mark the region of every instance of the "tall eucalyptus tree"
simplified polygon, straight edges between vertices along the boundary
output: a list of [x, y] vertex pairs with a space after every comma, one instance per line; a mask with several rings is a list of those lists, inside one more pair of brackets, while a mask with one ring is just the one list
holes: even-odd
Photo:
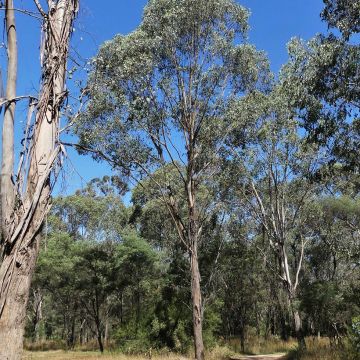
[[[225, 117], [225, 109], [233, 99], [255, 89], [265, 80], [267, 72], [267, 62], [263, 54], [247, 43], [246, 38], [248, 11], [233, 0], [151, 0], [145, 8], [143, 19], [139, 27], [127, 36], [119, 35], [104, 44], [93, 62], [93, 67], [87, 87], [89, 102], [86, 111], [78, 123], [77, 132], [80, 137], [80, 148], [93, 154], [96, 159], [105, 159], [125, 176], [129, 176], [139, 182], [145, 175], [154, 183], [173, 220], [179, 240], [187, 251], [190, 267], [194, 335], [196, 360], [204, 359], [202, 331], [203, 307], [198, 257], [199, 242], [205, 241], [202, 230], [211, 215], [216, 194], [203, 185], [220, 172], [219, 153], [226, 137], [233, 125]], [[198, 197], [201, 191], [207, 192], [206, 196]]]
[[[299, 123], [281, 88], [275, 87], [270, 94], [253, 93], [239, 101], [230, 112], [229, 117], [234, 116], [239, 125], [232, 133], [229, 142], [229, 187], [234, 189], [230, 194], [230, 201], [247, 209], [257, 227], [253, 229], [254, 235], [263, 236], [263, 244], [259, 246], [259, 251], [263, 253], [269, 268], [282, 285], [287, 295], [294, 322], [294, 331], [299, 341], [299, 346], [305, 346], [301, 315], [299, 308], [299, 294], [306, 247], [315, 235], [306, 225], [314, 214], [310, 210], [319, 193], [319, 186], [310, 179], [318, 168], [318, 147], [306, 143], [306, 140], [299, 130]], [[274, 258], [275, 262], [268, 261], [269, 255]]]

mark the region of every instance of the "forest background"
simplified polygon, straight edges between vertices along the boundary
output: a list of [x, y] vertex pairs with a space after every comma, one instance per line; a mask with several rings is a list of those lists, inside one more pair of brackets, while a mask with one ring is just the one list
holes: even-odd
[[[250, 40], [257, 48], [248, 46], [245, 34], [247, 11], [230, 1], [220, 2], [214, 14], [207, 13], [209, 4], [199, 2], [186, 20], [202, 16], [219, 32], [220, 38], [209, 36], [209, 47], [199, 48], [206, 64], [196, 83], [200, 90], [195, 96], [191, 89], [193, 58], [187, 55], [187, 22], [180, 23], [181, 32], [160, 45], [156, 37], [170, 35], [165, 3], [154, 0], [149, 6], [140, 30], [105, 43], [93, 60], [86, 60], [93, 37], [81, 20], [91, 15], [86, 5], [73, 31], [74, 37], [67, 75], [72, 93], [64, 113], [71, 119], [72, 107], [77, 101], [76, 89], [86, 97], [86, 107], [62, 142], [69, 149], [62, 181], [58, 182], [51, 212], [45, 219], [41, 250], [30, 293], [26, 334], [28, 348], [79, 348], [119, 349], [127, 353], [147, 353], [151, 349], [167, 349], [185, 354], [195, 345], [195, 358], [204, 358], [204, 350], [221, 344], [242, 352], [262, 352], [270, 342], [279, 350], [288, 350], [296, 337], [300, 353], [306, 351], [306, 336], [328, 339], [333, 350], [349, 359], [358, 356], [359, 272], [358, 128], [359, 88], [358, 7], [344, 14], [336, 8], [319, 16], [324, 4], [313, 5], [305, 10], [312, 14], [293, 32], [305, 7], [280, 3], [276, 15], [292, 27], [273, 20], [275, 27], [263, 21], [273, 9], [258, 5], [251, 6], [255, 15]], [[288, 45], [289, 59], [285, 56], [284, 43], [290, 38], [284, 30], [310, 39], [319, 30], [322, 34], [307, 43], [294, 39]], [[119, 19], [115, 20], [133, 29], [139, 22], [143, 4], [137, 4], [139, 19], [133, 21]], [[172, 49], [186, 65], [174, 67]], [[187, 99], [194, 96], [200, 108], [187, 107]], [[36, 88], [20, 81], [19, 88], [29, 92]], [[178, 80], [179, 96], [172, 93], [173, 78]], [[105, 39], [121, 31], [114, 24], [114, 33], [100, 32]], [[167, 6], [181, 18], [185, 9]], [[100, 163], [94, 179], [95, 165], [86, 152]], [[244, 46], [233, 46], [232, 39], [244, 41]], [[162, 20], [155, 26], [152, 19], [155, 13]], [[31, 72], [33, 85], [38, 82], [36, 72]], [[169, 94], [173, 97], [169, 106], [163, 101]], [[196, 117], [197, 111], [205, 113], [197, 124]], [[272, 61], [268, 64], [263, 49], [267, 50]], [[183, 141], [175, 138], [183, 130]], [[160, 46], [160, 58], [153, 44]], [[286, 37], [280, 51], [279, 40]], [[284, 63], [280, 78], [276, 73]], [[149, 75], [154, 83], [146, 83]]]

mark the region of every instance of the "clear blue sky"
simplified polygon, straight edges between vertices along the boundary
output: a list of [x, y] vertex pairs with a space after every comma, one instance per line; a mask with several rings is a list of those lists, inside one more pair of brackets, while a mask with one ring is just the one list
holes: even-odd
[[[277, 72], [287, 59], [286, 44], [291, 37], [298, 36], [308, 40], [317, 33], [326, 31], [326, 24], [322, 22], [319, 16], [323, 6], [322, 0], [240, 0], [239, 2], [251, 10], [249, 40], [256, 45], [258, 49], [265, 50], [270, 60], [273, 72]], [[75, 35], [73, 39], [73, 53], [76, 58], [75, 51], [83, 58], [89, 58], [95, 55], [99, 45], [104, 41], [110, 39], [116, 34], [120, 33], [125, 34], [131, 32], [140, 23], [143, 9], [147, 0], [81, 0], [81, 11], [75, 27]], [[39, 50], [40, 34], [38, 21], [18, 13], [17, 18], [19, 38], [19, 70], [18, 95], [35, 94], [39, 86]], [[69, 150], [69, 160], [65, 169], [68, 180], [60, 179], [56, 189], [56, 193], [71, 193], [76, 189], [82, 186], [91, 178], [104, 175], [110, 171], [109, 167], [103, 164], [97, 164], [88, 157], [77, 155], [75, 151]], [[16, 149], [18, 151], [25, 110], [25, 106], [19, 105], [18, 109], [17, 128], [18, 139]], [[31, 7], [32, 1], [28, 0], [14, 0], [18, 7], [27, 8]], [[0, 64], [4, 73], [6, 56], [4, 48], [0, 52]]]

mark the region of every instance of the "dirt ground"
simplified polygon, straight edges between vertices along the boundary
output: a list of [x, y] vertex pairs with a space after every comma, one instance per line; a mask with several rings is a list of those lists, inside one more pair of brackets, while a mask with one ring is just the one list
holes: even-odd
[[245, 356], [231, 357], [230, 360], [253, 360], [251, 359], [258, 360], [283, 360], [286, 358], [286, 354], [274, 354], [270, 355], [263, 355], [249, 356]]

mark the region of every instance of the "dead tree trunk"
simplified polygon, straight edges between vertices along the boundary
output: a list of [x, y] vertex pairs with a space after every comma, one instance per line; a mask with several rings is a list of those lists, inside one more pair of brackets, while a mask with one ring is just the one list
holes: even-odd
[[[47, 14], [41, 7], [38, 1], [34, 0], [43, 18], [43, 42], [41, 51], [42, 65], [42, 78], [41, 89], [37, 103], [35, 119], [32, 124], [33, 102], [30, 107], [23, 150], [21, 155], [18, 173], [13, 177], [14, 160], [8, 143], [3, 154], [1, 188], [2, 212], [1, 231], [3, 235], [2, 240], [0, 272], [0, 359], [13, 360], [21, 359], [26, 308], [28, 300], [30, 284], [40, 245], [40, 234], [44, 218], [49, 209], [49, 202], [56, 166], [61, 150], [58, 140], [60, 109], [66, 96], [64, 89], [67, 58], [73, 22], [78, 6], [78, 0], [48, 0], [48, 9]], [[13, 2], [9, 0], [6, 4], [6, 16], [9, 54], [8, 77], [16, 81], [16, 60], [10, 60], [10, 54], [16, 57], [16, 49], [10, 53], [10, 42], [16, 48], [16, 35], [13, 8]], [[9, 121], [4, 122], [3, 134], [14, 139], [14, 133], [10, 123], [14, 121], [14, 92], [7, 91], [6, 106], [9, 106]], [[12, 193], [16, 194], [16, 201], [7, 200]], [[11, 187], [4, 187], [4, 181], [8, 183], [11, 179]]]

